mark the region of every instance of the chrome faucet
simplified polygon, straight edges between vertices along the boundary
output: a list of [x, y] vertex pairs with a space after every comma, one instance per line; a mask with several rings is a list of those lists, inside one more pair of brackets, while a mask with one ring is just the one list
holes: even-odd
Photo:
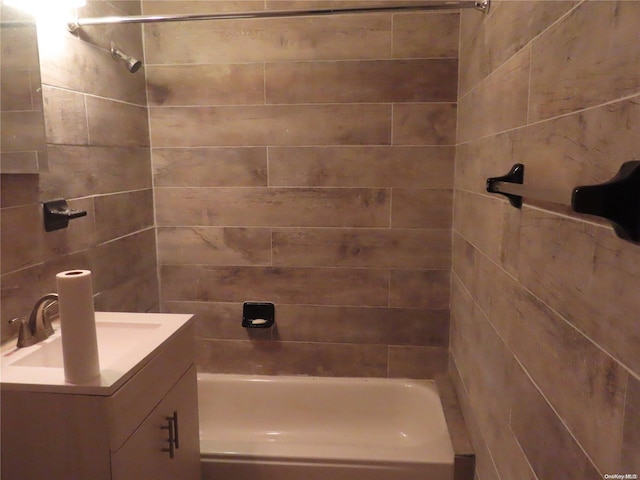
[[51, 324], [50, 315], [48, 312], [49, 308], [58, 302], [58, 295], [54, 293], [50, 293], [40, 298], [34, 306], [28, 319], [26, 318], [18, 318], [11, 321], [12, 323], [20, 320], [20, 327], [17, 345], [18, 348], [27, 347], [46, 339], [55, 332]]

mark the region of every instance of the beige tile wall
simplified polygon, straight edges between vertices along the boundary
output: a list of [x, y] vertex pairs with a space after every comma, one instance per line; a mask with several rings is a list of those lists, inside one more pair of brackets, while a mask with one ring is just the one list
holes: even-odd
[[[452, 195], [457, 96], [459, 13], [441, 12], [203, 22], [144, 26], [162, 306], [170, 312], [197, 312], [199, 364], [204, 371], [243, 373], [429, 377], [446, 370], [448, 349]], [[361, 2], [175, 2], [143, 0], [144, 14], [204, 12], [365, 5]], [[243, 300], [271, 301], [276, 304], [277, 329], [271, 332], [248, 332], [240, 326]]]
[[[141, 27], [87, 28], [78, 39], [63, 30], [40, 31], [39, 43], [49, 166], [49, 172], [36, 175], [1, 175], [1, 311], [3, 340], [16, 333], [3, 321], [19, 316], [27, 315], [36, 299], [55, 288], [55, 273], [66, 269], [87, 268], [93, 271], [96, 308], [115, 311], [145, 311], [159, 308], [149, 139], [144, 74], [132, 75], [110, 57], [107, 49], [112, 38], [133, 55], [143, 56]], [[70, 222], [68, 229], [48, 233], [44, 232], [40, 201], [66, 197], [72, 208], [86, 210], [88, 215]], [[79, 14], [85, 16], [134, 14], [140, 12], [140, 2], [89, 1]]]
[[604, 182], [613, 176], [623, 162], [640, 158], [640, 49], [638, 41], [640, 1], [518, 2], [493, 0], [490, 14], [482, 19], [468, 11], [461, 15], [460, 87], [453, 223], [451, 365], [476, 451], [479, 479], [601, 479], [606, 474], [640, 474], [640, 432], [638, 420], [640, 313], [640, 247], [619, 240], [608, 225], [552, 205], [526, 201], [522, 210], [513, 209], [503, 198], [485, 193], [485, 178], [506, 173], [514, 162], [526, 164], [525, 183], [567, 193], [576, 185]]

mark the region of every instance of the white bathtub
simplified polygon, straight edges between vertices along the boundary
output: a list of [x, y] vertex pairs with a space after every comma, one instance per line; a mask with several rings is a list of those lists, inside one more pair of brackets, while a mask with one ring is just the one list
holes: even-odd
[[351, 480], [360, 478], [370, 480], [452, 480], [454, 454], [439, 398], [433, 382], [386, 379], [257, 376], [198, 374], [198, 381], [202, 479], [207, 480]]

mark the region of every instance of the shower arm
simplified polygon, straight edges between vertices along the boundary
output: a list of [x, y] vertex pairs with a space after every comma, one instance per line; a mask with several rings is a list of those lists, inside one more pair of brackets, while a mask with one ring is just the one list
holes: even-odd
[[317, 16], [341, 14], [418, 11], [442, 10], [475, 9], [487, 13], [490, 6], [490, 0], [464, 0], [460, 1], [435, 2], [419, 5], [406, 5], [371, 7], [324, 9], [273, 11], [259, 11], [235, 13], [202, 14], [166, 15], [145, 15], [78, 18], [67, 23], [67, 27], [70, 32], [75, 32], [85, 26], [120, 24], [160, 23], [185, 21], [208, 20], [248, 19], [261, 18], [277, 18], [303, 16]]

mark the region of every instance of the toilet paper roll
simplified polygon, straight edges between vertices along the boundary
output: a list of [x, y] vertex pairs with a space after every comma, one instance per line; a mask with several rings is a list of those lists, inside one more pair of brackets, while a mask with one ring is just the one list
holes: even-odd
[[64, 371], [66, 382], [76, 384], [86, 383], [99, 377], [100, 373], [93, 296], [91, 271], [86, 270], [74, 270], [57, 273], [56, 278], [60, 317]]

